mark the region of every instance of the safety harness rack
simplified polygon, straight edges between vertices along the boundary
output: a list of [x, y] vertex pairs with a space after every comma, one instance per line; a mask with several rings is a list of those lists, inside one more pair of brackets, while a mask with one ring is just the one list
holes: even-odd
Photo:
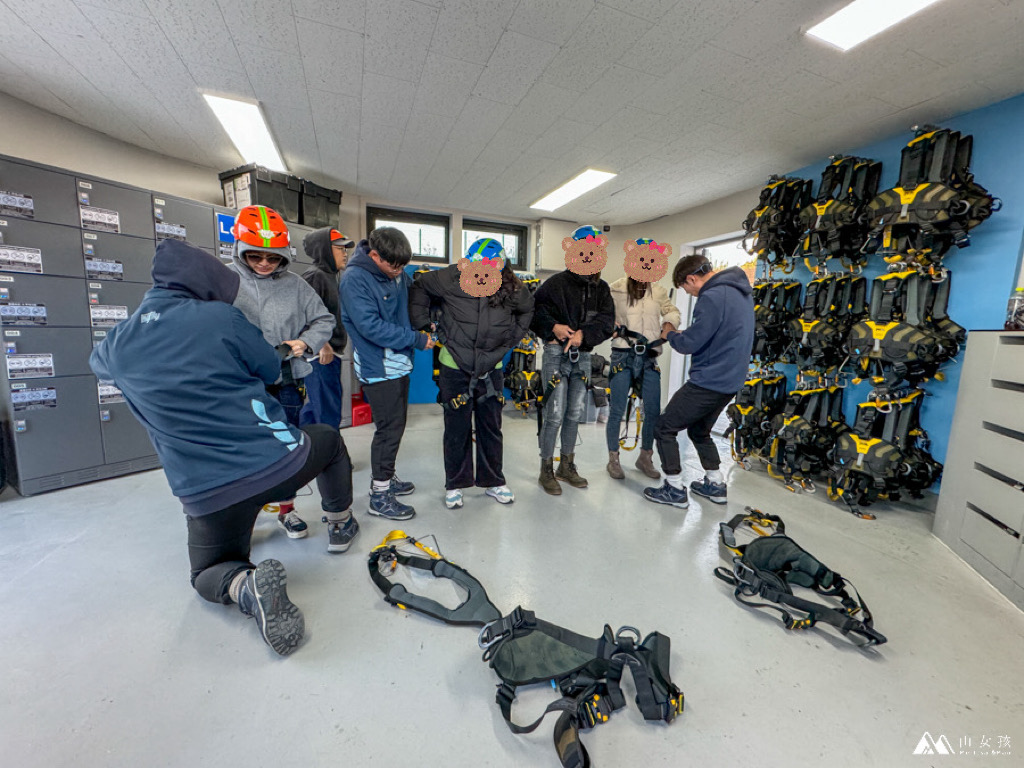
[[788, 340], [784, 360], [795, 364], [802, 370], [817, 370], [824, 373], [841, 366], [846, 361], [845, 340], [852, 326], [864, 318], [866, 311], [866, 278], [850, 273], [828, 273], [818, 269], [818, 274], [806, 285], [801, 314], [787, 323], [784, 332]]
[[726, 437], [730, 439], [732, 456], [747, 469], [751, 468], [751, 458], [767, 459], [773, 433], [773, 418], [782, 412], [785, 404], [787, 384], [785, 375], [769, 367], [756, 371], [747, 379], [726, 411], [730, 424], [725, 433]]
[[[786, 628], [792, 630], [808, 629], [822, 623], [831, 625], [862, 648], [886, 643], [886, 637], [873, 628], [873, 615], [851, 582], [827, 567], [786, 535], [784, 521], [777, 517], [746, 506], [745, 512], [720, 525], [720, 541], [726, 559], [731, 559], [731, 568], [719, 567], [715, 569], [715, 576], [734, 587], [734, 597], [746, 606], [778, 611]], [[812, 589], [819, 597], [837, 599], [839, 607], [798, 597], [793, 593], [793, 587]], [[740, 543], [738, 535], [754, 534], [745, 545]]]
[[752, 293], [754, 304], [755, 328], [752, 354], [762, 365], [780, 361], [783, 357], [790, 342], [786, 332], [788, 324], [800, 316], [802, 307], [802, 296], [803, 286], [799, 281], [790, 279], [769, 279], [755, 281]]
[[[549, 713], [559, 712], [554, 731], [554, 744], [563, 768], [588, 768], [591, 760], [579, 737], [580, 732], [607, 721], [612, 713], [626, 706], [621, 684], [624, 669], [630, 670], [637, 695], [636, 702], [646, 720], [670, 723], [683, 711], [684, 696], [669, 676], [670, 638], [655, 631], [643, 638], [636, 628], [625, 626], [614, 633], [607, 624], [599, 638], [586, 637], [538, 618], [534, 613], [519, 607], [505, 616], [493, 605], [481, 584], [468, 572], [444, 558], [436, 546], [428, 546], [400, 531], [392, 531], [369, 555], [368, 566], [371, 577], [388, 603], [404, 609], [411, 609], [453, 625], [479, 626], [478, 643], [485, 659], [501, 680], [495, 700], [512, 733], [529, 733], [536, 729]], [[453, 609], [434, 600], [411, 593], [403, 585], [390, 580], [398, 565], [430, 573], [435, 577], [449, 579], [466, 593], [465, 599]], [[561, 694], [534, 723], [519, 725], [512, 718], [512, 706], [519, 686], [548, 683]]]
[[741, 225], [744, 231], [743, 248], [753, 256], [771, 266], [782, 266], [785, 271], [792, 271], [792, 254], [798, 245], [802, 229], [798, 219], [800, 211], [811, 202], [812, 181], [799, 178], [781, 177], [772, 175], [761, 192], [758, 206], [751, 211]]

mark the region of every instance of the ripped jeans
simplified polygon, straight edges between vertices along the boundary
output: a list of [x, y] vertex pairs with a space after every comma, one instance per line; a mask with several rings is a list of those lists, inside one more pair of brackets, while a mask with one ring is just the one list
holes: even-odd
[[570, 362], [568, 353], [563, 351], [563, 344], [551, 343], [544, 346], [542, 362], [542, 381], [546, 392], [550, 379], [556, 374], [561, 375], [561, 381], [546, 399], [543, 405], [543, 421], [539, 438], [540, 451], [542, 460], [553, 459], [556, 440], [561, 432], [561, 452], [565, 454], [575, 454], [579, 422], [583, 420], [587, 385], [591, 369], [591, 353], [581, 351], [576, 362]]

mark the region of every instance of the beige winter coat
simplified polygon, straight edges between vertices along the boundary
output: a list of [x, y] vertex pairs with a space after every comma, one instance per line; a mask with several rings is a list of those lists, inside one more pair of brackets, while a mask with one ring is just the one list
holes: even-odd
[[[652, 285], [641, 300], [630, 306], [627, 290], [628, 277], [623, 277], [609, 285], [615, 308], [615, 324], [625, 326], [630, 330], [640, 334], [652, 341], [660, 337], [662, 322], [669, 322], [678, 328], [680, 321], [680, 314], [667, 289], [658, 284]], [[627, 348], [633, 345], [624, 339], [616, 338], [612, 340], [612, 348]], [[660, 347], [656, 353], [662, 353]]]

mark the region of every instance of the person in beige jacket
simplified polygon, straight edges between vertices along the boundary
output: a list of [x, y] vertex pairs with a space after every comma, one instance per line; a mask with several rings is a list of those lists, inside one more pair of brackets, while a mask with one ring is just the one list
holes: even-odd
[[634, 348], [638, 338], [624, 334], [626, 330], [652, 341], [659, 339], [664, 330], [676, 330], [680, 321], [680, 313], [666, 289], [656, 283], [666, 274], [672, 251], [671, 245], [657, 243], [651, 239], [642, 238], [624, 243], [626, 276], [612, 283], [610, 289], [615, 308], [616, 333], [613, 337], [609, 379], [610, 395], [610, 409], [606, 432], [609, 455], [607, 470], [612, 479], [624, 479], [619, 457], [619, 437], [628, 397], [635, 380], [639, 382], [643, 406], [643, 422], [640, 438], [641, 450], [635, 466], [648, 477], [656, 479], [661, 476], [653, 462], [653, 447], [656, 427], [661, 409], [661, 376], [657, 361], [662, 349], [656, 348], [637, 354]]

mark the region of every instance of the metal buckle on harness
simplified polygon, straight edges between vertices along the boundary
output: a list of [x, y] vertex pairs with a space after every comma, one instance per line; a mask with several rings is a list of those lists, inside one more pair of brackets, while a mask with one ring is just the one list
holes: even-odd
[[636, 355], [641, 356], [645, 355], [647, 350], [647, 343], [638, 343], [633, 345], [633, 350]]
[[[509, 615], [488, 623], [483, 627], [478, 635], [478, 645], [482, 650], [486, 650], [507, 637], [512, 635], [515, 630], [524, 624], [525, 618], [522, 608], [518, 606]], [[494, 632], [495, 628], [499, 631]]]
[[570, 363], [575, 364], [579, 362], [580, 356], [580, 352], [579, 348], [574, 346], [569, 348], [567, 355]]

